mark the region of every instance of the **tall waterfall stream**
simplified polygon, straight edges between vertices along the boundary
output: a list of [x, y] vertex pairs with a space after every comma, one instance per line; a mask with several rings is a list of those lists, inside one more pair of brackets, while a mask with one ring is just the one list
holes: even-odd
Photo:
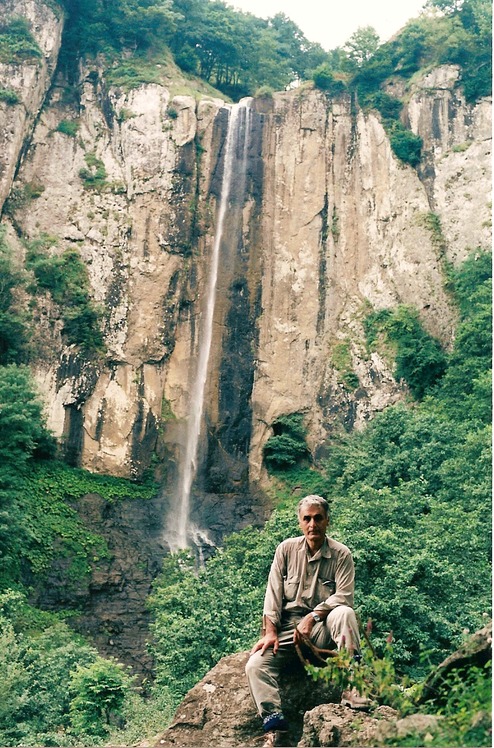
[[[204, 400], [211, 348], [219, 264], [226, 216], [234, 193], [236, 201], [243, 203], [245, 196], [247, 161], [247, 152], [250, 135], [252, 115], [249, 99], [245, 99], [231, 107], [225, 145], [224, 166], [214, 240], [210, 261], [209, 275], [207, 280], [205, 304], [202, 312], [199, 330], [200, 335], [194, 380], [191, 391], [189, 416], [187, 420], [185, 448], [179, 468], [179, 477], [178, 486], [172, 498], [166, 528], [166, 539], [172, 552], [189, 547], [192, 544], [199, 548], [204, 543], [212, 545], [207, 536], [207, 531], [190, 524], [190, 506], [193, 483], [197, 473], [199, 448], [203, 424]], [[237, 211], [240, 221], [242, 211]], [[235, 231], [240, 230], [241, 226], [236, 226]]]

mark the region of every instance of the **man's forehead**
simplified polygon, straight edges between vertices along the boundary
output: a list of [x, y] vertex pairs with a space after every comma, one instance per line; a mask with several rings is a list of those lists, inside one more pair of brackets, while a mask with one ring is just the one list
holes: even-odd
[[324, 518], [327, 516], [326, 513], [322, 507], [315, 505], [310, 505], [302, 508], [299, 514], [302, 519], [309, 517], [315, 517]]

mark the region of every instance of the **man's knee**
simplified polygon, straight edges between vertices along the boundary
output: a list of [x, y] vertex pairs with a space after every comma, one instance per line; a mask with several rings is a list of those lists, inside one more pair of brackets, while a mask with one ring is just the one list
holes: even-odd
[[345, 623], [357, 624], [356, 615], [354, 609], [348, 606], [344, 605], [340, 605], [331, 611], [328, 616], [328, 622], [335, 623], [340, 622]]
[[256, 651], [254, 654], [250, 655], [245, 667], [245, 671], [248, 678], [254, 676], [262, 670], [265, 669], [269, 659], [269, 653], [267, 652], [263, 655], [260, 654], [260, 651]]

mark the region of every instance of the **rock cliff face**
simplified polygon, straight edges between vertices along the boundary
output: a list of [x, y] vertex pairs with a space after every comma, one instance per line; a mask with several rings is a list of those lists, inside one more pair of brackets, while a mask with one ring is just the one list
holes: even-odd
[[[471, 248], [490, 244], [490, 100], [468, 106], [461, 95], [456, 67], [444, 67], [425, 76], [410, 93], [406, 117], [412, 129], [424, 138], [426, 156], [418, 172], [396, 160], [377, 114], [365, 114], [348, 95], [333, 99], [308, 87], [252, 102], [253, 127], [247, 155], [247, 199], [238, 212], [241, 232], [234, 235], [228, 213], [226, 239], [222, 244], [209, 371], [206, 385], [202, 485], [197, 500], [202, 520], [221, 535], [226, 506], [248, 506], [265, 477], [261, 452], [277, 416], [303, 412], [313, 455], [320, 455], [326, 438], [335, 427], [358, 428], [376, 412], [403, 396], [404, 387], [394, 381], [388, 361], [366, 351], [361, 324], [367, 310], [411, 303], [419, 309], [424, 325], [448, 346], [453, 336], [455, 318], [443, 286], [440, 251], [425, 219], [431, 211], [440, 216], [448, 259], [459, 262]], [[198, 346], [221, 182], [228, 108], [219, 98], [175, 94], [173, 85], [143, 85], [131, 91], [109, 86], [97, 64], [82, 69], [76, 104], [66, 96], [66, 81], [54, 73], [63, 22], [48, 5], [36, 0], [6, 0], [0, 14], [28, 16], [44, 57], [32, 65], [0, 66], [0, 84], [15, 88], [23, 103], [13, 106], [0, 102], [0, 123], [4, 147], [1, 155], [0, 202], [38, 184], [37, 197], [16, 208], [14, 199], [2, 219], [22, 261], [24, 240], [48, 234], [57, 238], [52, 253], [76, 246], [87, 265], [93, 296], [104, 309], [105, 356], [91, 360], [62, 342], [59, 310], [49, 307], [37, 326], [44, 353], [33, 367], [45, 399], [49, 425], [64, 442], [70, 460], [91, 470], [126, 476], [140, 475], [155, 453], [171, 483], [183, 450], [183, 425], [189, 415], [192, 374]], [[344, 344], [359, 384], [351, 391], [343, 384], [334, 351]], [[101, 164], [104, 176], [96, 188], [81, 177], [89, 162]], [[57, 129], [63, 120], [78, 124], [75, 138]]]

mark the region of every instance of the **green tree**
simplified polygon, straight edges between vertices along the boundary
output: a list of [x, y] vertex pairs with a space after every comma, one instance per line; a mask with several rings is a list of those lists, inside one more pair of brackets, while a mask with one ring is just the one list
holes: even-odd
[[116, 662], [100, 658], [86, 666], [77, 665], [76, 669], [72, 671], [70, 679], [69, 689], [72, 694], [70, 705], [71, 723], [78, 734], [84, 733], [96, 737], [103, 737], [108, 733], [112, 720], [122, 713], [123, 706], [126, 698], [129, 694], [131, 686], [131, 678], [124, 670], [124, 666]]
[[2, 226], [0, 230], [0, 365], [24, 362], [28, 356], [29, 334], [28, 330], [29, 316], [22, 308], [17, 294], [25, 285], [24, 277], [20, 269], [15, 267], [12, 257], [12, 253], [5, 239], [5, 231]]
[[25, 367], [10, 366], [0, 367], [0, 590], [11, 580], [18, 577], [19, 565], [20, 545], [26, 541], [26, 530], [21, 521], [22, 514], [20, 506], [22, 478], [27, 473], [33, 454], [50, 455], [54, 450], [54, 440], [46, 429], [41, 403], [34, 388], [29, 370]]
[[352, 67], [356, 68], [360, 68], [371, 59], [377, 50], [380, 44], [380, 39], [375, 29], [371, 26], [359, 27], [349, 39], [344, 46], [349, 61]]
[[309, 457], [309, 453], [306, 442], [306, 432], [303, 422], [303, 414], [297, 413], [281, 416], [273, 422], [273, 434], [266, 443], [264, 449], [264, 459], [269, 467], [282, 470], [290, 466], [292, 466]]

